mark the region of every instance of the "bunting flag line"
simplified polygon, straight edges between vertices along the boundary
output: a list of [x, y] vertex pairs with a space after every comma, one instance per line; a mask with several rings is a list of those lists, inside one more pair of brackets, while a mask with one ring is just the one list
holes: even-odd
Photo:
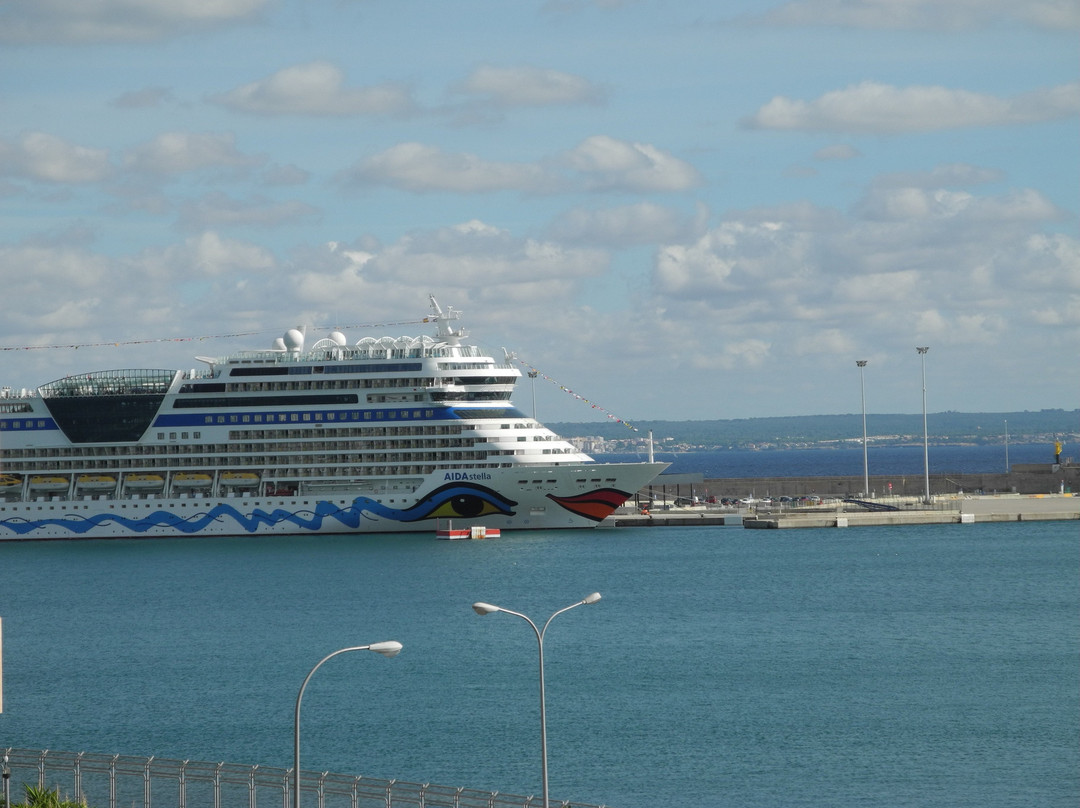
[[[114, 347], [169, 342], [184, 342], [214, 340], [253, 336], [277, 333], [277, 330], [266, 330], [239, 332], [222, 334], [151, 338], [142, 339], [46, 345], [0, 346], [0, 351], [45, 350], [72, 349], [102, 347]], [[311, 330], [322, 331], [373, 328], [384, 328], [430, 322], [431, 318], [426, 317], [419, 320], [412, 320], [330, 327], [310, 326]]]
[[589, 404], [591, 408], [602, 413], [608, 418], [634, 431], [639, 431], [635, 426], [615, 415], [606, 409], [563, 385], [554, 379], [513, 354], [513, 359], [526, 369], [530, 378], [540, 377], [560, 388], [564, 392], [585, 403]]

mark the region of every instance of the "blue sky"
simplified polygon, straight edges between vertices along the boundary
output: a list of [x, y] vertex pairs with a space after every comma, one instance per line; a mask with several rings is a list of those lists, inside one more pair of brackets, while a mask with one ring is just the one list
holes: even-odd
[[[545, 375], [535, 391], [543, 420], [694, 419], [857, 412], [860, 406], [857, 359], [863, 359], [869, 412], [921, 411], [920, 345], [925, 345], [928, 409], [997, 411], [1078, 406], [1080, 328], [1080, 4], [1072, 0], [828, 0], [665, 3], [646, 0], [441, 0], [7, 0], [0, 10], [0, 347], [57, 349], [0, 351], [0, 385], [30, 388], [71, 372], [126, 367], [191, 367], [192, 357], [265, 346], [293, 325], [317, 334], [346, 325], [349, 338], [424, 333], [428, 292], [458, 310], [474, 340], [494, 351], [509, 350]], [[250, 332], [244, 338], [169, 341]], [[516, 400], [531, 410], [527, 387]]]

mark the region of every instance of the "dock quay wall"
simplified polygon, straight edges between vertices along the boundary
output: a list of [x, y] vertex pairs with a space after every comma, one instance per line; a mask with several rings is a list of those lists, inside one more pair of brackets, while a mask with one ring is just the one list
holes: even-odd
[[[786, 496], [797, 497], [816, 495], [823, 498], [844, 497], [861, 493], [873, 497], [900, 496], [921, 496], [925, 492], [926, 478], [925, 474], [903, 475], [871, 475], [869, 479], [870, 492], [863, 492], [864, 479], [863, 475], [792, 477], [704, 478], [689, 480], [690, 475], [679, 475], [670, 482], [662, 475], [651, 485], [638, 492], [638, 497], [645, 500], [689, 497], [740, 498], [752, 495], [757, 498]], [[932, 472], [929, 477], [931, 495], [952, 495], [971, 492], [1037, 494], [1080, 492], [1080, 464], [1026, 464], [1001, 473], [946, 473]]]
[[633, 527], [676, 527], [737, 526], [755, 529], [843, 527], [932, 524], [971, 524], [989, 522], [1014, 522], [1080, 520], [1080, 494], [1038, 494], [1028, 495], [1007, 493], [1003, 494], [959, 494], [935, 496], [930, 504], [915, 496], [883, 498], [871, 501], [892, 506], [893, 510], [866, 510], [864, 502], [831, 499], [820, 505], [791, 505], [777, 504], [735, 508], [710, 505], [675, 506], [649, 511], [620, 510], [605, 519], [601, 526], [618, 528]]

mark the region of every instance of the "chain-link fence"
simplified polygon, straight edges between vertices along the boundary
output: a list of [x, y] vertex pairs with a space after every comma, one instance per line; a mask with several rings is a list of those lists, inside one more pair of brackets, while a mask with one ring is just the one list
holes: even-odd
[[[25, 785], [58, 791], [62, 799], [81, 803], [91, 808], [236, 808], [291, 808], [292, 769], [249, 765], [113, 755], [8, 748], [3, 750], [4, 794], [11, 799], [3, 808], [23, 802]], [[540, 808], [543, 798], [436, 785], [302, 770], [301, 779], [303, 804], [320, 808]], [[590, 804], [550, 801], [561, 808], [606, 808]]]

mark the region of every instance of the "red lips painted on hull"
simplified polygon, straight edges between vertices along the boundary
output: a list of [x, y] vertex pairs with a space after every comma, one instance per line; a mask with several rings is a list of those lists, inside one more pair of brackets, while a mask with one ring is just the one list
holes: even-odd
[[571, 512], [597, 522], [601, 521], [612, 513], [630, 497], [629, 493], [607, 488], [583, 494], [567, 497], [560, 497], [548, 494], [548, 498]]

